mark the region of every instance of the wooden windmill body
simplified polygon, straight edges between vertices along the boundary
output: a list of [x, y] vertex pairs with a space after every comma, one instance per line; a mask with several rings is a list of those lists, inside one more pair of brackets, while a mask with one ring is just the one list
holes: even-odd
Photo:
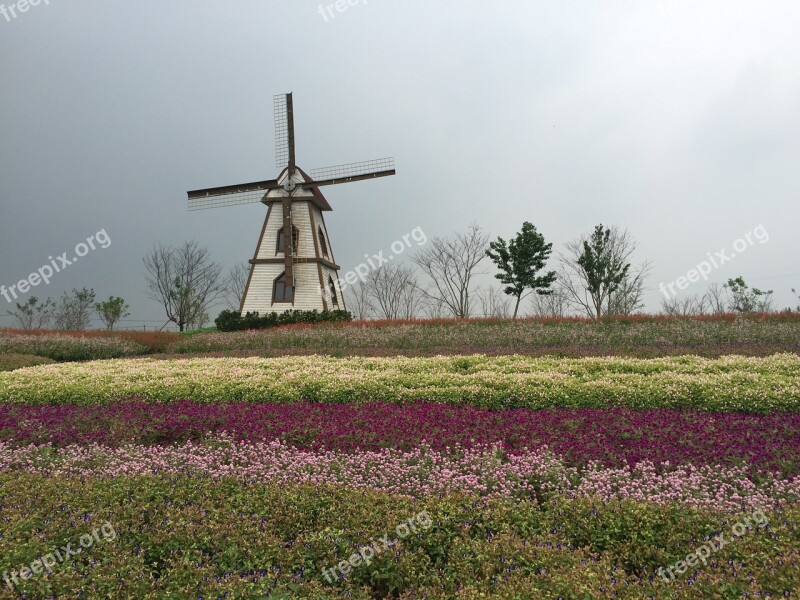
[[276, 155], [278, 168], [282, 169], [278, 179], [188, 192], [190, 211], [257, 202], [267, 205], [267, 213], [254, 256], [250, 261], [250, 271], [241, 307], [242, 313], [255, 312], [263, 314], [293, 310], [330, 310], [345, 309], [338, 273], [340, 268], [335, 261], [323, 214], [333, 209], [320, 191], [321, 187], [386, 176], [395, 175], [394, 159], [384, 159], [314, 170], [308, 175], [296, 165], [295, 152], [293, 94], [275, 96]]

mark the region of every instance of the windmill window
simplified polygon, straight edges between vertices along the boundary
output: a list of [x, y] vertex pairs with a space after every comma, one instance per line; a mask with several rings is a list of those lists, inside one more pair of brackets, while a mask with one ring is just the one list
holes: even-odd
[[[286, 245], [285, 238], [285, 228], [283, 227], [278, 231], [277, 246], [276, 253], [281, 253], [285, 252]], [[299, 230], [296, 226], [292, 225], [292, 239], [293, 253], [296, 254], [298, 253], [299, 243]]]
[[328, 257], [329, 253], [327, 244], [325, 236], [320, 225], [318, 231], [320, 246], [323, 256]]
[[286, 274], [284, 271], [274, 282], [273, 303], [293, 303], [294, 289], [286, 286]]
[[332, 305], [338, 309], [339, 307], [338, 297], [336, 292], [336, 288], [332, 277], [329, 277], [329, 288], [331, 296]]

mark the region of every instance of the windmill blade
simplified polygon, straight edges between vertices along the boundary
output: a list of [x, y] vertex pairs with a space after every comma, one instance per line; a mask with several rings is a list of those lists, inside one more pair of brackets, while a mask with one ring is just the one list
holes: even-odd
[[274, 113], [276, 156], [276, 167], [282, 170], [287, 167], [293, 170], [296, 165], [296, 160], [294, 126], [293, 95], [289, 93], [274, 96]]
[[308, 185], [312, 187], [319, 187], [395, 175], [396, 174], [394, 157], [368, 161], [312, 170], [310, 176], [314, 181]]
[[194, 211], [220, 207], [260, 202], [268, 191], [279, 188], [277, 180], [266, 181], [192, 191], [188, 192], [189, 211]]

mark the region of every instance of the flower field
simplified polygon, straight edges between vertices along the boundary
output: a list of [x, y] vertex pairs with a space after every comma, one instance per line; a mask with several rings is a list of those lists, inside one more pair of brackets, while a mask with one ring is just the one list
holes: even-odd
[[543, 319], [455, 321], [374, 322], [282, 327], [268, 331], [256, 331], [226, 334], [202, 334], [180, 339], [169, 347], [169, 352], [181, 354], [212, 353], [250, 353], [263, 356], [276, 356], [286, 354], [382, 355], [495, 354], [553, 354], [573, 357], [619, 355], [644, 358], [688, 354], [716, 357], [728, 354], [764, 356], [782, 352], [800, 352], [800, 317], [796, 314], [782, 314], [754, 318], [729, 315], [699, 318], [630, 317], [598, 322], [582, 319]]
[[[640, 349], [666, 347], [652, 335], [673, 328], [682, 344], [706, 342], [692, 335], [713, 332], [714, 344], [784, 345], [779, 353], [716, 356], [714, 351], [643, 358], [620, 356], [536, 356], [502, 351], [434, 356], [388, 356], [399, 348], [384, 347], [383, 356], [352, 356], [355, 345], [379, 344], [377, 335], [434, 334], [454, 351], [469, 342], [483, 349], [505, 323], [466, 324], [420, 324], [291, 328], [259, 333], [197, 335], [168, 342], [201, 353], [208, 341], [231, 348], [304, 339], [309, 352], [325, 336], [364, 336], [339, 356], [141, 358], [155, 347], [129, 338], [7, 334], [25, 358], [2, 350], [10, 369], [0, 375], [0, 598], [275, 598], [476, 598], [792, 598], [800, 591], [800, 355], [788, 351], [796, 321], [779, 320], [637, 321], [609, 323], [604, 342], [582, 323], [520, 323], [519, 337], [537, 331], [537, 343]], [[113, 540], [83, 545], [104, 523], [115, 528]], [[46, 364], [61, 342], [77, 362]], [[47, 559], [73, 542], [80, 549], [62, 561]], [[407, 527], [421, 513], [429, 527]], [[557, 329], [560, 342], [548, 337], [548, 327]], [[582, 332], [566, 344], [566, 331]], [[98, 351], [110, 360], [87, 360]]]
[[144, 353], [145, 347], [132, 341], [120, 338], [82, 338], [65, 335], [53, 334], [45, 336], [39, 335], [12, 334], [0, 333], [0, 344], [5, 352], [17, 353], [41, 356], [61, 361], [115, 358], [138, 355]]
[[[768, 527], [752, 527], [696, 569], [667, 583], [655, 571], [720, 535], [729, 538], [738, 518], [676, 504], [665, 506], [633, 501], [606, 502], [596, 499], [555, 501], [543, 507], [531, 501], [479, 501], [465, 494], [415, 498], [357, 487], [253, 484], [228, 476], [217, 479], [179, 475], [122, 476], [109, 479], [85, 479], [20, 472], [0, 472], [0, 495], [4, 517], [0, 522], [0, 567], [14, 569], [104, 522], [114, 524], [116, 540], [72, 557], [70, 564], [20, 583], [19, 592], [29, 598], [358, 598], [612, 598], [732, 598], [764, 592], [774, 597], [789, 597], [797, 585], [800, 510], [790, 506], [767, 512]], [[389, 548], [332, 584], [321, 574], [381, 536], [388, 540]], [[433, 526], [398, 540], [396, 525], [425, 510]], [[0, 598], [19, 597], [3, 586]]]
[[73, 361], [106, 359], [140, 355], [165, 350], [170, 342], [174, 342], [179, 337], [171, 334], [137, 333], [127, 332], [63, 332], [0, 330], [0, 357], [6, 353], [13, 353], [39, 356], [58, 361]]
[[294, 448], [345, 453], [391, 449], [410, 451], [425, 445], [440, 453], [456, 447], [467, 449], [500, 445], [504, 453], [514, 455], [545, 446], [574, 468], [593, 462], [612, 467], [634, 466], [641, 462], [737, 467], [748, 465], [754, 478], [760, 470], [792, 477], [800, 475], [800, 413], [781, 414], [707, 413], [671, 409], [653, 410], [612, 409], [490, 410], [469, 406], [417, 403], [406, 405], [372, 403], [359, 405], [310, 403], [288, 404], [263, 404], [241, 403], [214, 404], [179, 401], [169, 404], [128, 401], [99, 406], [73, 405], [0, 405], [0, 442], [12, 448], [49, 445], [55, 448], [98, 445], [106, 449], [128, 445], [163, 446], [201, 440], [225, 434], [237, 441], [252, 443], [274, 439]]
[[608, 468], [591, 462], [581, 469], [567, 467], [562, 459], [545, 448], [506, 455], [500, 446], [450, 449], [438, 452], [423, 444], [411, 451], [392, 450], [343, 453], [332, 451], [315, 452], [290, 447], [278, 441], [250, 443], [236, 442], [226, 435], [198, 444], [188, 442], [174, 447], [131, 445], [108, 449], [98, 445], [66, 447], [52, 453], [47, 447], [12, 448], [0, 443], [0, 462], [6, 469], [50, 476], [111, 479], [121, 476], [177, 474], [215, 478], [235, 477], [254, 484], [305, 484], [368, 489], [417, 498], [463, 493], [484, 499], [512, 498], [547, 503], [555, 498], [598, 498], [605, 502], [627, 499], [668, 505], [672, 503], [733, 514], [742, 511], [780, 507], [800, 503], [800, 476], [788, 480], [761, 471], [758, 483], [753, 482], [746, 467], [681, 466], [665, 469], [644, 461], [632, 467]]
[[344, 403], [421, 401], [472, 405], [490, 408], [608, 408], [618, 406], [637, 408], [690, 408], [707, 411], [788, 412], [800, 410], [800, 355], [784, 354], [764, 358], [724, 357], [716, 360], [693, 357], [673, 357], [658, 359], [592, 358], [578, 359], [536, 358], [521, 356], [488, 357], [483, 355], [452, 357], [414, 358], [353, 358], [311, 357], [197, 359], [170, 361], [142, 359], [49, 365], [0, 374], [0, 402], [11, 404], [101, 404], [130, 396], [160, 402], [190, 399], [199, 402], [295, 402], [304, 401]]

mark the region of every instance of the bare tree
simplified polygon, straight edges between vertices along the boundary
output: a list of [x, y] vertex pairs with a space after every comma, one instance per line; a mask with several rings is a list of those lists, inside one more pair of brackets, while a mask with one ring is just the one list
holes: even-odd
[[450, 314], [450, 312], [442, 300], [422, 289], [422, 300], [421, 309], [424, 316], [430, 319], [441, 319]]
[[84, 288], [80, 290], [73, 289], [71, 295], [65, 292], [54, 310], [53, 316], [55, 327], [60, 330], [67, 331], [83, 331], [89, 328], [91, 321], [91, 316], [94, 306], [96, 297], [94, 290]]
[[628, 271], [617, 289], [610, 294], [609, 300], [608, 315], [628, 316], [640, 311], [644, 308], [644, 303], [645, 281], [651, 270], [651, 264], [648, 260], [633, 271]]
[[176, 324], [181, 332], [189, 325], [198, 325], [208, 321], [208, 311], [211, 305], [225, 293], [225, 284], [221, 266], [212, 261], [208, 250], [199, 246], [196, 241], [188, 241], [177, 247], [173, 247], [157, 244], [143, 259], [147, 273], [146, 277], [151, 298], [161, 303], [165, 310], [168, 320]]
[[32, 297], [22, 304], [16, 303], [16, 312], [9, 311], [8, 314], [16, 318], [20, 327], [25, 330], [36, 330], [41, 329], [49, 323], [52, 317], [55, 305], [50, 298], [40, 303], [37, 297]]
[[594, 231], [566, 244], [565, 252], [559, 255], [560, 266], [558, 279], [567, 295], [571, 306], [593, 318], [616, 314], [630, 314], [643, 307], [644, 281], [650, 269], [649, 261], [633, 268], [631, 261], [638, 245], [636, 241], [628, 231], [613, 227], [604, 230], [600, 224]]
[[200, 329], [204, 327], [209, 323], [210, 319], [208, 313], [203, 311], [204, 312], [198, 312], [193, 315], [192, 320], [187, 323], [186, 326], [187, 330], [193, 330]]
[[481, 311], [482, 316], [490, 318], [501, 318], [503, 319], [511, 317], [511, 310], [509, 298], [500, 288], [490, 286], [485, 289], [478, 288], [476, 295]]
[[457, 234], [448, 238], [435, 238], [418, 254], [412, 259], [432, 281], [432, 288], [421, 288], [426, 296], [442, 302], [453, 316], [466, 319], [470, 316], [472, 284], [473, 277], [481, 273], [477, 270], [479, 265], [485, 258], [490, 236], [483, 233], [478, 224], [472, 224], [466, 233]]
[[388, 319], [407, 319], [414, 318], [421, 303], [422, 295], [418, 286], [414, 268], [396, 263], [389, 263], [371, 271], [363, 285], [370, 302], [378, 316]]
[[374, 309], [366, 286], [362, 283], [357, 285], [346, 288], [345, 294], [347, 299], [347, 306], [351, 307], [353, 316], [360, 321], [366, 320], [372, 313]]
[[662, 313], [668, 316], [677, 317], [684, 317], [697, 316], [705, 314], [708, 303], [706, 296], [693, 295], [683, 298], [674, 297], [670, 298], [665, 298], [662, 302]]
[[717, 283], [712, 283], [703, 297], [703, 303], [707, 306], [710, 313], [716, 315], [725, 313], [728, 309], [727, 305], [726, 292], [723, 286], [722, 286]]
[[227, 298], [228, 305], [231, 310], [240, 311], [244, 298], [247, 282], [249, 277], [250, 267], [249, 263], [239, 263], [229, 269], [228, 274], [227, 285], [228, 289]]
[[532, 295], [532, 300], [531, 305], [534, 316], [542, 318], [563, 318], [569, 314], [570, 304], [569, 296], [564, 287], [557, 283], [552, 289], [552, 293], [547, 295], [542, 295], [536, 294]]

